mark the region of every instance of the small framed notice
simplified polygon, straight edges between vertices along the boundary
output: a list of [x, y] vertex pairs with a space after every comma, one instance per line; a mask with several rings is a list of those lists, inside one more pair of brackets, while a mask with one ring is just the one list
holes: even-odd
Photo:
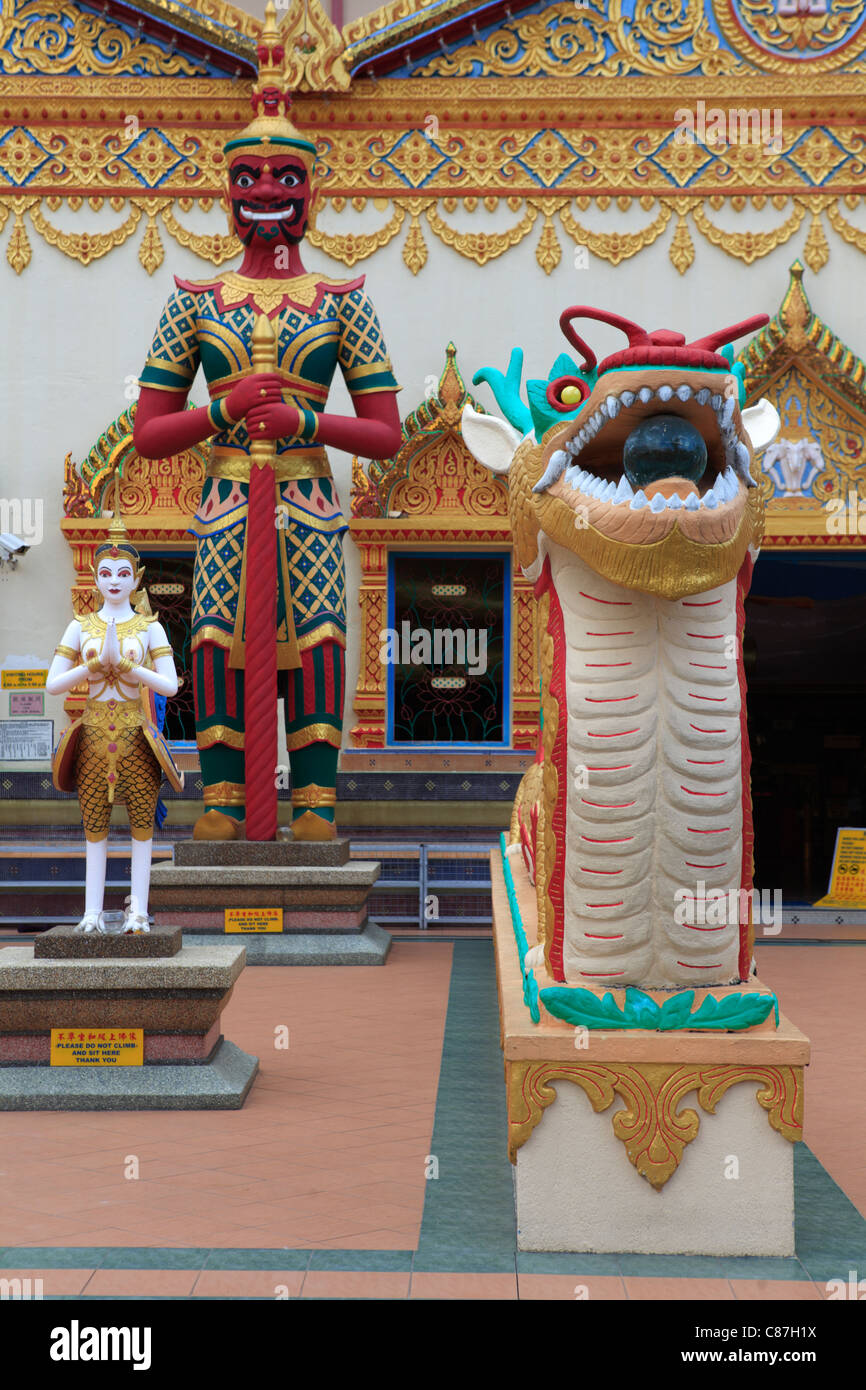
[[118, 1029], [80, 1028], [76, 1029], [51, 1029], [50, 1066], [143, 1066], [143, 1029]]
[[271, 908], [225, 908], [225, 932], [246, 934], [282, 932], [283, 923], [283, 909], [278, 907]]
[[48, 668], [34, 669], [21, 669], [11, 668], [0, 671], [0, 687], [5, 690], [11, 690], [44, 689], [48, 674]]
[[13, 717], [42, 717], [44, 713], [44, 693], [36, 691], [18, 691], [9, 693], [9, 714]]
[[49, 719], [2, 719], [0, 723], [0, 760], [11, 761], [50, 760], [52, 756], [54, 722]]
[[828, 893], [814, 904], [815, 907], [846, 907], [859, 910], [866, 908], [866, 828], [838, 827]]

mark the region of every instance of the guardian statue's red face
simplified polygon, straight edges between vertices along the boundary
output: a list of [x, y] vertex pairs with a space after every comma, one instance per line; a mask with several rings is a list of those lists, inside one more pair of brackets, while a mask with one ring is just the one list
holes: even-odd
[[291, 152], [275, 146], [274, 152], [266, 157], [258, 154], [238, 152], [231, 163], [229, 173], [229, 189], [234, 230], [245, 247], [260, 246], [298, 245], [306, 233], [314, 195], [307, 168], [302, 159]]

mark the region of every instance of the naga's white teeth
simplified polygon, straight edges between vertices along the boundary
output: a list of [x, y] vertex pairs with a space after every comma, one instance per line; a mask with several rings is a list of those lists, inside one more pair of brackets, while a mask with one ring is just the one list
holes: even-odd
[[610, 502], [613, 498], [616, 491], [616, 486], [611, 480], [599, 495], [602, 502]]
[[734, 469], [728, 466], [723, 474], [726, 490], [726, 500], [733, 500], [737, 495], [739, 489], [737, 477]]
[[561, 468], [567, 466], [569, 461], [567, 453], [562, 450], [557, 450], [550, 456], [549, 465]]
[[742, 440], [738, 440], [736, 444], [734, 452], [735, 460], [735, 466], [746, 483], [750, 487], [756, 485], [750, 473], [750, 459], [748, 447]]
[[627, 478], [623, 474], [618, 485], [613, 499], [615, 503], [619, 504], [631, 500], [634, 496], [633, 490]]
[[735, 409], [736, 403], [733, 397], [728, 397], [725, 401], [723, 406], [719, 415], [719, 422], [722, 429], [725, 430], [731, 426]]
[[578, 439], [575, 437], [570, 438], [565, 445], [565, 451], [572, 456], [576, 455], [580, 449], [580, 445]]
[[695, 492], [690, 492], [687, 497], [684, 504], [685, 509], [692, 511], [700, 509], [700, 500]]
[[646, 386], [640, 388], [637, 396], [642, 404], [648, 404], [653, 395], [652, 389]]
[[[567, 460], [563, 451], [555, 451], [549, 461], [545, 472], [533, 488], [533, 493], [541, 493], [559, 479], [564, 472]], [[562, 462], [555, 462], [561, 458]]]
[[684, 383], [676, 388], [676, 395], [680, 401], [685, 402], [692, 398], [692, 388]]
[[616, 418], [621, 408], [619, 399], [613, 395], [609, 395], [606, 399], [605, 403], [607, 407], [609, 416], [612, 419]]
[[683, 508], [683, 502], [679, 495], [675, 493], [667, 501], [667, 505], [668, 509], [676, 510]]
[[664, 384], [658, 388], [658, 396], [661, 401], [665, 403], [669, 401], [673, 395], [673, 389], [670, 385]]
[[633, 404], [635, 397], [634, 393], [630, 391], [623, 391], [620, 395], [620, 400], [623, 406], [628, 408]]
[[652, 512], [657, 513], [665, 509], [666, 503], [664, 496], [658, 492], [652, 499], [649, 505]]
[[630, 509], [635, 510], [639, 510], [648, 506], [650, 502], [641, 488], [634, 496], [630, 504]]
[[719, 394], [714, 394], [711, 398], [711, 402], [712, 408], [716, 411], [718, 411], [721, 405], [723, 397]]
[[713, 510], [718, 506], [718, 499], [714, 490], [706, 494], [701, 499], [701, 505]]
[[696, 394], [695, 398], [698, 404], [704, 407], [710, 399], [711, 393], [708, 388], [701, 388]]

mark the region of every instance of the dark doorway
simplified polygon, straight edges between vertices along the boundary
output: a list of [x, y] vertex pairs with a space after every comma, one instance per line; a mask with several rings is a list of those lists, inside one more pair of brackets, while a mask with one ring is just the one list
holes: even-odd
[[786, 902], [813, 902], [826, 892], [838, 826], [866, 826], [866, 556], [866, 552], [842, 554], [764, 552], [758, 561], [746, 607], [745, 652], [755, 828], [755, 882], [763, 889], [782, 889]]

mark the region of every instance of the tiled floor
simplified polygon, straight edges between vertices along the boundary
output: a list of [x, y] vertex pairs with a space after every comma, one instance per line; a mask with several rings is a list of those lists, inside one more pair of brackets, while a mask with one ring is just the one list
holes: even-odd
[[[812, 1037], [814, 1061], [807, 1076], [806, 1141], [796, 1151], [797, 1257], [786, 1259], [517, 1254], [511, 1170], [505, 1154], [505, 1101], [490, 941], [396, 942], [385, 968], [247, 969], [225, 1014], [225, 1035], [261, 1059], [261, 1070], [242, 1112], [12, 1113], [0, 1114], [0, 1265], [3, 1277], [41, 1279], [44, 1298], [86, 1298], [611, 1299], [825, 1299], [827, 1279], [866, 1268], [866, 1178], [862, 1164], [864, 1115], [859, 1085], [866, 1029], [860, 1004], [866, 982], [866, 947], [769, 944], [759, 947], [759, 972], [780, 994], [784, 1011]], [[282, 1024], [289, 1028], [289, 1049], [274, 1047]]]

